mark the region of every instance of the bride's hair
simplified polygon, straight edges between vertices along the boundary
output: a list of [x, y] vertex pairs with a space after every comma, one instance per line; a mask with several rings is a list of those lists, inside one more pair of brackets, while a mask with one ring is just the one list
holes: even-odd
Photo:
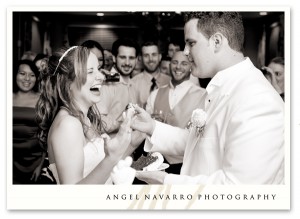
[[[70, 90], [71, 83], [75, 81], [76, 86], [79, 88], [86, 82], [87, 72], [87, 60], [90, 52], [87, 48], [79, 46], [75, 46], [70, 48], [62, 48], [57, 51], [49, 58], [48, 62], [41, 71], [40, 80], [41, 94], [36, 106], [37, 117], [36, 117], [39, 128], [38, 136], [41, 146], [45, 149], [47, 149], [47, 138], [50, 127], [56, 115], [60, 109], [61, 106], [68, 110], [69, 114], [79, 119], [83, 127], [83, 130], [88, 130], [87, 124], [85, 124], [84, 114], [83, 113], [76, 104]], [[88, 117], [95, 132], [99, 135], [101, 134], [102, 126], [99, 110], [94, 104], [88, 111]]]

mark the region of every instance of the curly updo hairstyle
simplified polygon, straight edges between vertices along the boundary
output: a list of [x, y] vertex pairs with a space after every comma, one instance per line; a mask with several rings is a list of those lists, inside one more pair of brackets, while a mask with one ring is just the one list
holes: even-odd
[[[41, 94], [36, 106], [37, 118], [37, 122], [39, 126], [39, 131], [38, 136], [42, 147], [47, 149], [47, 138], [50, 127], [56, 115], [62, 106], [63, 107], [68, 110], [69, 114], [79, 119], [85, 131], [88, 125], [83, 121], [85, 121], [83, 112], [80, 109], [75, 102], [70, 89], [71, 84], [74, 82], [79, 89], [86, 82], [87, 70], [87, 60], [90, 52], [87, 48], [79, 46], [75, 47], [67, 48], [62, 48], [57, 51], [51, 56], [49, 58], [48, 62], [41, 71]], [[87, 115], [91, 122], [91, 124], [96, 133], [100, 135], [102, 126], [101, 121], [100, 114], [97, 107], [94, 105], [90, 107]]]

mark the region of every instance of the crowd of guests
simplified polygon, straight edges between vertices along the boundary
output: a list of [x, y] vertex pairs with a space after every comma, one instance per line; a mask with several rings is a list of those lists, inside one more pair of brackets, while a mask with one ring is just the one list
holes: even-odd
[[[48, 57], [42, 54], [34, 55], [29, 53], [24, 55], [14, 70], [13, 121], [13, 184], [107, 184], [116, 183], [118, 173], [130, 169], [131, 160], [124, 168], [113, 169], [128, 156], [135, 160], [145, 153], [159, 150], [170, 167], [164, 171], [156, 171], [149, 173], [133, 173], [124, 181], [131, 183], [203, 183], [230, 184], [241, 183], [276, 184], [283, 183], [284, 156], [283, 151], [284, 134], [283, 101], [275, 96], [284, 98], [284, 58], [277, 57], [260, 71], [242, 54], [243, 30], [240, 14], [236, 13], [225, 13], [219, 16], [217, 11], [211, 15], [192, 13], [186, 15], [185, 36], [185, 49], [181, 48], [180, 43], [170, 42], [167, 46], [167, 51], [162, 52], [156, 41], [147, 41], [140, 45], [132, 39], [120, 38], [113, 43], [112, 48], [104, 49], [96, 40], [88, 40], [70, 48], [61, 48]], [[192, 135], [188, 129], [193, 111], [198, 108], [204, 109], [208, 114], [204, 136], [200, 139]], [[216, 29], [212, 28], [211, 35], [206, 38], [206, 30], [197, 27], [206, 26], [208, 21], [216, 24]], [[125, 110], [129, 103], [136, 104], [136, 116]], [[270, 171], [261, 178], [254, 168], [265, 169], [267, 165]], [[209, 78], [208, 87], [202, 86], [200, 78]], [[256, 165], [251, 165], [259, 155], [263, 160]], [[224, 29], [236, 30], [231, 33], [223, 32]], [[197, 149], [191, 149], [192, 144], [199, 144]], [[272, 124], [262, 129], [261, 124]], [[229, 95], [232, 101], [223, 99]], [[207, 40], [210, 47], [204, 48]], [[115, 179], [110, 179], [113, 170]]]

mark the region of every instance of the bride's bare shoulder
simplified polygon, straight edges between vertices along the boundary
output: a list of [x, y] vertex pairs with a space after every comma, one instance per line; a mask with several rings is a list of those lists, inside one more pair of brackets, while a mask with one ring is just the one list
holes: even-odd
[[75, 117], [68, 114], [62, 114], [58, 113], [56, 117], [51, 126], [51, 127], [49, 135], [51, 132], [51, 135], [69, 135], [69, 134], [73, 136], [78, 135], [83, 133], [83, 130], [82, 125], [78, 118]]

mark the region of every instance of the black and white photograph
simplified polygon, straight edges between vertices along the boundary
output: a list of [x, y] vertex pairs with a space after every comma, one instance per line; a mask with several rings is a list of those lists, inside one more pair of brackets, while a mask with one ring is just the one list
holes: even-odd
[[7, 80], [7, 174], [7, 209], [14, 210], [290, 210], [291, 189], [290, 154], [290, 7], [212, 7], [208, 8], [194, 7], [107, 7], [50, 8], [12, 7], [7, 10]]

